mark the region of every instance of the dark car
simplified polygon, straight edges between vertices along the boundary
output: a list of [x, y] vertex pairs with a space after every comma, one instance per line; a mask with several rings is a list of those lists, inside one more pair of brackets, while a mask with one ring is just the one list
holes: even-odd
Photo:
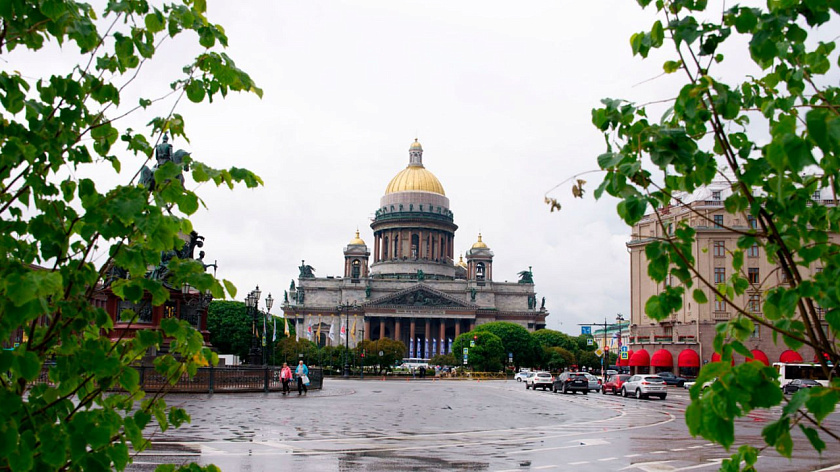
[[687, 379], [682, 377], [677, 376], [670, 372], [660, 372], [656, 374], [663, 379], [667, 385], [674, 385], [682, 388]]
[[814, 380], [808, 379], [795, 379], [790, 382], [782, 387], [783, 392], [786, 394], [792, 394], [796, 392], [801, 389], [808, 388], [812, 388], [820, 385], [820, 383]]
[[602, 393], [605, 394], [609, 392], [614, 395], [618, 395], [624, 382], [632, 376], [628, 374], [615, 374], [608, 377], [607, 382], [603, 385]]
[[555, 393], [559, 391], [566, 393], [572, 392], [573, 393], [578, 391], [582, 392], [586, 395], [589, 391], [589, 381], [584, 373], [574, 372], [564, 372], [558, 376], [556, 380], [553, 383], [553, 390]]

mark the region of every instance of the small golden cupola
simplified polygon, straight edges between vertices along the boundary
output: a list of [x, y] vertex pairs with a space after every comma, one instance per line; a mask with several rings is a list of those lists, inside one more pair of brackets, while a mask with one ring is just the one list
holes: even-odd
[[479, 233], [477, 242], [472, 245], [472, 249], [485, 249], [489, 247], [482, 241], [482, 237], [481, 233]]
[[360, 237], [360, 233], [358, 229], [357, 229], [355, 233], [355, 237], [347, 244], [350, 245], [366, 245], [366, 244]]
[[457, 264], [457, 266], [467, 269], [467, 265], [465, 261], [463, 259], [463, 255], [460, 255], [459, 257], [459, 261]]

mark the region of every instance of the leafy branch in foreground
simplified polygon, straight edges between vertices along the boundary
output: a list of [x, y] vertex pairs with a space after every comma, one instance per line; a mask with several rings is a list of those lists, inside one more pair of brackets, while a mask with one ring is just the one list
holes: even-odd
[[[160, 267], [163, 255], [181, 247], [193, 228], [187, 217], [198, 210], [201, 200], [183, 185], [182, 171], [191, 168], [194, 181], [252, 187], [263, 184], [259, 177], [244, 169], [213, 169], [186, 156], [179, 162], [170, 161], [154, 169], [154, 187], [133, 182], [116, 186], [84, 177], [86, 168], [107, 163], [119, 174], [123, 155], [151, 158], [154, 148], [144, 135], [118, 126], [120, 120], [148, 109], [153, 103], [174, 100], [170, 114], [151, 118], [146, 135], [185, 137], [183, 117], [173, 112], [182, 95], [197, 103], [233, 92], [262, 93], [250, 77], [215, 47], [228, 45], [223, 29], [207, 20], [205, 0], [188, 0], [151, 6], [145, 1], [108, 1], [98, 8], [78, 1], [0, 1], [0, 53], [9, 67], [0, 72], [0, 226], [0, 339], [18, 341], [0, 354], [0, 470], [123, 470], [131, 459], [130, 450], [141, 451], [149, 445], [142, 431], [154, 422], [163, 430], [190, 420], [180, 408], [167, 408], [162, 390], [147, 398], [133, 365], [151, 350], [167, 345], [170, 353], [155, 360], [155, 370], [173, 382], [217, 357], [204, 346], [202, 335], [182, 320], [163, 319], [159, 331], [140, 330], [130, 339], [115, 335], [112, 316], [90, 303], [105, 286], [105, 274], [124, 273], [107, 288], [125, 301], [162, 305], [171, 292], [162, 279], [145, 276], [150, 267]], [[152, 99], [142, 97], [134, 108], [122, 102], [123, 95], [162, 45], [188, 31], [204, 50], [177, 72], [185, 75], [170, 84], [171, 91]], [[186, 284], [219, 298], [236, 293], [233, 286], [206, 273], [200, 261], [175, 258], [168, 262], [169, 288]], [[75, 48], [83, 57], [72, 70], [57, 70], [37, 79], [27, 66], [58, 44], [64, 53]], [[120, 321], [136, 322], [138, 314], [126, 309]], [[93, 262], [101, 250], [108, 250], [106, 260]]]
[[[831, 62], [836, 42], [813, 39], [820, 30], [837, 25], [840, 1], [769, 1], [766, 8], [733, 6], [711, 21], [706, 0], [637, 0], [642, 7], [654, 6], [661, 17], [647, 30], [633, 35], [630, 42], [634, 54], [646, 58], [651, 50], [669, 45], [674, 56], [662, 65], [667, 74], [681, 73], [685, 79], [665, 116], [657, 123], [648, 119], [648, 107], [610, 98], [592, 112], [592, 123], [605, 134], [607, 149], [596, 161], [606, 176], [594, 193], [597, 199], [605, 193], [620, 199], [616, 211], [632, 227], [647, 217], [650, 207], [663, 238], [645, 245], [649, 276], [655, 281], [677, 280], [646, 301], [645, 314], [660, 322], [682, 307], [689, 289], [696, 303], [707, 303], [706, 290], [735, 309], [737, 316], [718, 325], [714, 348], [723, 360], [704, 366], [691, 393], [692, 403], [685, 414], [690, 431], [728, 447], [735, 443], [734, 421], [754, 409], [784, 404], [782, 416], [763, 430], [765, 444], [790, 458], [796, 428], [818, 452], [840, 438], [822, 422], [840, 401], [840, 381], [835, 374], [840, 355], [835, 339], [840, 326], [840, 254], [837, 243], [840, 217], [835, 197], [828, 205], [812, 197], [821, 191], [837, 196], [840, 165], [840, 90], [834, 85], [839, 66]], [[685, 219], [674, 228], [666, 228], [666, 213], [688, 195], [718, 178], [729, 179], [731, 192], [723, 202], [724, 212], [755, 221], [755, 226], [738, 233], [737, 247], [731, 254], [733, 273], [723, 284], [703, 278], [695, 261], [696, 232]], [[803, 390], [787, 399], [781, 394], [776, 369], [754, 362], [733, 366], [729, 362], [735, 353], [751, 358], [745, 342], [759, 323], [791, 349], [813, 348], [829, 386]], [[762, 289], [763, 309], [754, 310], [737, 303], [751, 284], [742, 270], [745, 250], [759, 246], [787, 283]], [[740, 59], [748, 55], [761, 72], [755, 76], [728, 77], [720, 65], [726, 61], [725, 53]], [[758, 445], [743, 445], [722, 466], [722, 470], [752, 469], [758, 457]], [[749, 51], [731, 50], [744, 43]], [[703, 383], [718, 379], [704, 392]], [[747, 41], [733, 43], [739, 35]]]

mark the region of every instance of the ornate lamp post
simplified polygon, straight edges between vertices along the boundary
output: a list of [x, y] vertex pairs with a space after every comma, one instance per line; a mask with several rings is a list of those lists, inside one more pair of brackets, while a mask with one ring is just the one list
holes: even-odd
[[345, 351], [344, 356], [345, 358], [343, 378], [349, 378], [350, 374], [349, 355], [349, 314], [350, 310], [358, 310], [358, 304], [354, 301], [352, 304], [348, 303], [344, 303], [337, 306], [337, 310], [340, 316], [343, 310], [346, 316], [345, 323]]
[[[265, 298], [266, 312], [264, 316], [264, 319], [267, 320], [274, 301], [270, 293], [266, 299]], [[267, 365], [266, 351], [271, 351], [273, 354], [273, 338], [270, 345], [268, 345], [269, 349], [268, 350], [264, 349], [263, 352], [263, 365]], [[267, 333], [264, 333], [264, 337], [265, 337]]]
[[248, 314], [252, 319], [252, 339], [251, 348], [249, 352], [249, 364], [253, 365], [257, 365], [260, 361], [262, 357], [261, 349], [259, 345], [259, 341], [257, 337], [257, 319], [259, 299], [261, 292], [258, 285], [255, 290], [249, 293], [245, 300]]

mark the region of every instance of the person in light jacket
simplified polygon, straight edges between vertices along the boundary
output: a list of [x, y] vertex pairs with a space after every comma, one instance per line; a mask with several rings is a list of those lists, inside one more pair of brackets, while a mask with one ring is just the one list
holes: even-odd
[[282, 394], [285, 395], [290, 392], [290, 386], [289, 384], [292, 378], [292, 372], [290, 368], [287, 363], [283, 363], [280, 373], [280, 377], [282, 382]]
[[300, 360], [295, 372], [296, 376], [299, 395], [307, 393], [307, 385], [309, 384], [308, 377], [309, 371], [308, 367], [304, 364], [303, 360]]

